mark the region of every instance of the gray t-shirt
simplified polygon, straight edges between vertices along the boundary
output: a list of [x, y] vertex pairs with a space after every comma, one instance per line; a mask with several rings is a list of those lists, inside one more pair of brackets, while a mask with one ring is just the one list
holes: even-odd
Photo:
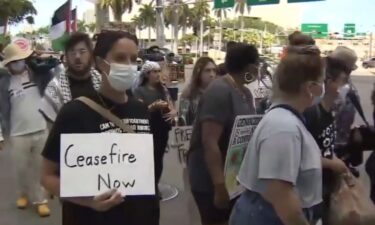
[[267, 113], [257, 127], [250, 142], [241, 167], [238, 178], [240, 183], [246, 188], [255, 192], [261, 193], [266, 190], [267, 180], [271, 179], [289, 182], [293, 185], [297, 194], [300, 198], [303, 208], [309, 208], [322, 202], [322, 183], [321, 160], [320, 150], [314, 139], [301, 120], [289, 110], [282, 108], [275, 108]]
[[193, 131], [188, 159], [188, 167], [190, 178], [191, 187], [193, 191], [204, 192], [210, 192], [212, 189], [212, 182], [206, 166], [203, 149], [201, 134], [202, 122], [209, 121], [215, 121], [223, 126], [223, 132], [219, 141], [219, 146], [222, 153], [223, 165], [225, 159], [231, 133], [236, 116], [241, 115], [246, 115], [255, 114], [254, 103], [251, 93], [247, 88], [246, 97], [245, 99], [239, 91], [231, 84], [227, 81], [224, 76], [213, 81], [202, 96], [199, 104]]
[[152, 89], [146, 86], [141, 86], [137, 88], [136, 88], [134, 92], [134, 96], [139, 99], [140, 99], [147, 105], [149, 105], [158, 100], [168, 101], [166, 100], [168, 100], [166, 92], [164, 89], [161, 91], [156, 89]]
[[20, 75], [12, 75], [10, 82], [9, 93], [11, 105], [11, 114], [10, 123], [11, 127], [10, 134], [12, 136], [18, 136], [32, 133], [36, 132], [41, 131], [47, 128], [46, 122], [39, 110], [41, 103], [42, 98], [40, 94], [36, 84], [31, 81], [28, 74], [26, 73]]

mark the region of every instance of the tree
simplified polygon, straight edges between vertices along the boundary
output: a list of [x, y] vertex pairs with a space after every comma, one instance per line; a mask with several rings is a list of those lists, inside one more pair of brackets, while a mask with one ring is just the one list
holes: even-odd
[[151, 44], [151, 29], [155, 27], [156, 25], [156, 12], [153, 6], [152, 7], [152, 2], [149, 4], [144, 4], [139, 10], [139, 16], [138, 16], [142, 25], [147, 28], [148, 28], [148, 36], [149, 44]]
[[249, 14], [251, 10], [251, 6], [248, 6], [246, 0], [236, 0], [235, 11], [235, 12], [240, 14], [241, 16], [241, 42], [243, 41], [243, 37], [244, 23], [244, 19], [245, 9]]
[[131, 12], [133, 8], [133, 0], [100, 0], [100, 4], [102, 8], [111, 8], [112, 12], [113, 12], [114, 18], [116, 22], [121, 23], [122, 21], [122, 15], [126, 12], [131, 13]]
[[184, 36], [186, 33], [187, 28], [191, 26], [191, 21], [193, 17], [192, 12], [188, 5], [184, 4], [182, 0], [177, 0], [166, 8], [164, 16], [166, 22], [166, 26], [172, 25], [173, 30], [174, 46], [177, 50], [178, 44], [178, 34], [181, 28]]
[[87, 28], [90, 33], [94, 33], [96, 29], [96, 24], [94, 23], [89, 23], [91, 24], [87, 24]]
[[[36, 9], [34, 7], [32, 2], [28, 0], [1, 0], [0, 3], [0, 20], [6, 21], [5, 22], [5, 24], [16, 24], [21, 22], [27, 19], [28, 22], [34, 22], [33, 18], [32, 20], [32, 15], [36, 15], [37, 13]], [[6, 30], [7, 26], [5, 26], [5, 32], [6, 34]]]
[[83, 33], [87, 32], [87, 28], [88, 29], [86, 22], [85, 24], [85, 21], [81, 20], [78, 20], [77, 23], [77, 29], [78, 27], [77, 31], [79, 32], [83, 32]]
[[230, 10], [226, 8], [218, 8], [220, 9], [215, 9], [215, 16], [219, 18], [219, 27], [220, 31], [219, 38], [219, 42], [220, 44], [219, 49], [221, 49], [222, 37], [223, 33], [222, 32], [222, 25], [223, 19], [227, 17], [227, 12]]

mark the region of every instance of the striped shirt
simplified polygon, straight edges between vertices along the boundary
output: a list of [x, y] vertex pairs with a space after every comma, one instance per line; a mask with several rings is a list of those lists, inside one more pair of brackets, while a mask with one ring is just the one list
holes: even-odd
[[41, 102], [41, 96], [39, 92], [36, 84], [30, 81], [29, 74], [25, 73], [21, 75], [12, 75], [11, 77], [9, 89], [9, 94], [11, 106], [10, 133], [11, 136], [18, 136], [32, 133], [40, 131], [46, 129], [46, 122], [43, 117], [39, 110]]

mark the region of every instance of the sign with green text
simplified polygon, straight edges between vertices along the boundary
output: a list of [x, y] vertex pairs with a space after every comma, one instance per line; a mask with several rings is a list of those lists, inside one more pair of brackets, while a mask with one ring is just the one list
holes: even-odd
[[351, 38], [355, 37], [356, 31], [356, 25], [354, 24], [348, 24], [350, 23], [344, 25], [344, 37], [347, 38]]
[[234, 7], [235, 1], [233, 0], [215, 0], [214, 3], [214, 8], [216, 9], [225, 8], [229, 8]]
[[247, 5], [251, 6], [260, 5], [276, 4], [279, 4], [280, 2], [280, 0], [247, 0]]
[[311, 36], [314, 38], [327, 38], [328, 36], [328, 24], [302, 24], [301, 26], [301, 30], [302, 32]]

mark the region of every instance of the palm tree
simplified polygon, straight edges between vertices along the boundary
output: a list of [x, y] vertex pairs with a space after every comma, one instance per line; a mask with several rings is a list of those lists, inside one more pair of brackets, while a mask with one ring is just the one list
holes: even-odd
[[96, 24], [95, 23], [91, 23], [86, 25], [88, 30], [90, 33], [94, 33], [96, 29]]
[[126, 12], [131, 13], [131, 12], [133, 8], [133, 0], [100, 0], [100, 4], [102, 8], [106, 8], [110, 7], [112, 10], [114, 17], [114, 18], [117, 23], [121, 23], [122, 21], [122, 15]]
[[223, 28], [222, 30], [222, 23], [223, 19], [227, 17], [227, 12], [230, 10], [227, 8], [218, 8], [220, 9], [215, 9], [215, 16], [219, 18], [219, 27], [220, 31], [219, 38], [219, 50], [221, 50], [222, 38], [222, 34], [223, 36], [222, 32]]
[[204, 19], [208, 17], [210, 14], [210, 7], [209, 3], [205, 0], [196, 0], [193, 10], [193, 27], [194, 33], [198, 34], [198, 27], [200, 30], [200, 48], [201, 54], [203, 51], [203, 31], [202, 33], [204, 26]]
[[245, 0], [236, 0], [235, 11], [235, 12], [240, 14], [241, 15], [240, 19], [241, 25], [241, 42], [243, 42], [243, 38], [244, 22], [244, 17], [245, 11], [246, 9], [247, 13], [250, 13], [251, 9], [251, 6], [247, 5], [247, 1]]
[[[36, 15], [37, 13], [36, 9], [35, 8], [30, 0], [1, 0], [0, 3], [0, 20], [4, 20], [6, 25], [8, 24], [8, 23], [12, 24], [16, 24], [21, 22], [27, 19], [28, 22], [34, 22], [33, 18], [32, 20], [32, 15]], [[5, 32], [6, 34], [6, 30], [7, 26], [6, 26], [5, 27]]]
[[86, 32], [87, 30], [87, 23], [86, 25], [85, 21], [81, 20], [78, 20], [77, 24], [78, 32]]
[[156, 25], [156, 13], [155, 9], [152, 5], [152, 1], [150, 4], [144, 4], [139, 10], [139, 16], [138, 16], [141, 21], [140, 21], [143, 26], [148, 28], [148, 36], [149, 44], [151, 44], [151, 29], [155, 27]]

